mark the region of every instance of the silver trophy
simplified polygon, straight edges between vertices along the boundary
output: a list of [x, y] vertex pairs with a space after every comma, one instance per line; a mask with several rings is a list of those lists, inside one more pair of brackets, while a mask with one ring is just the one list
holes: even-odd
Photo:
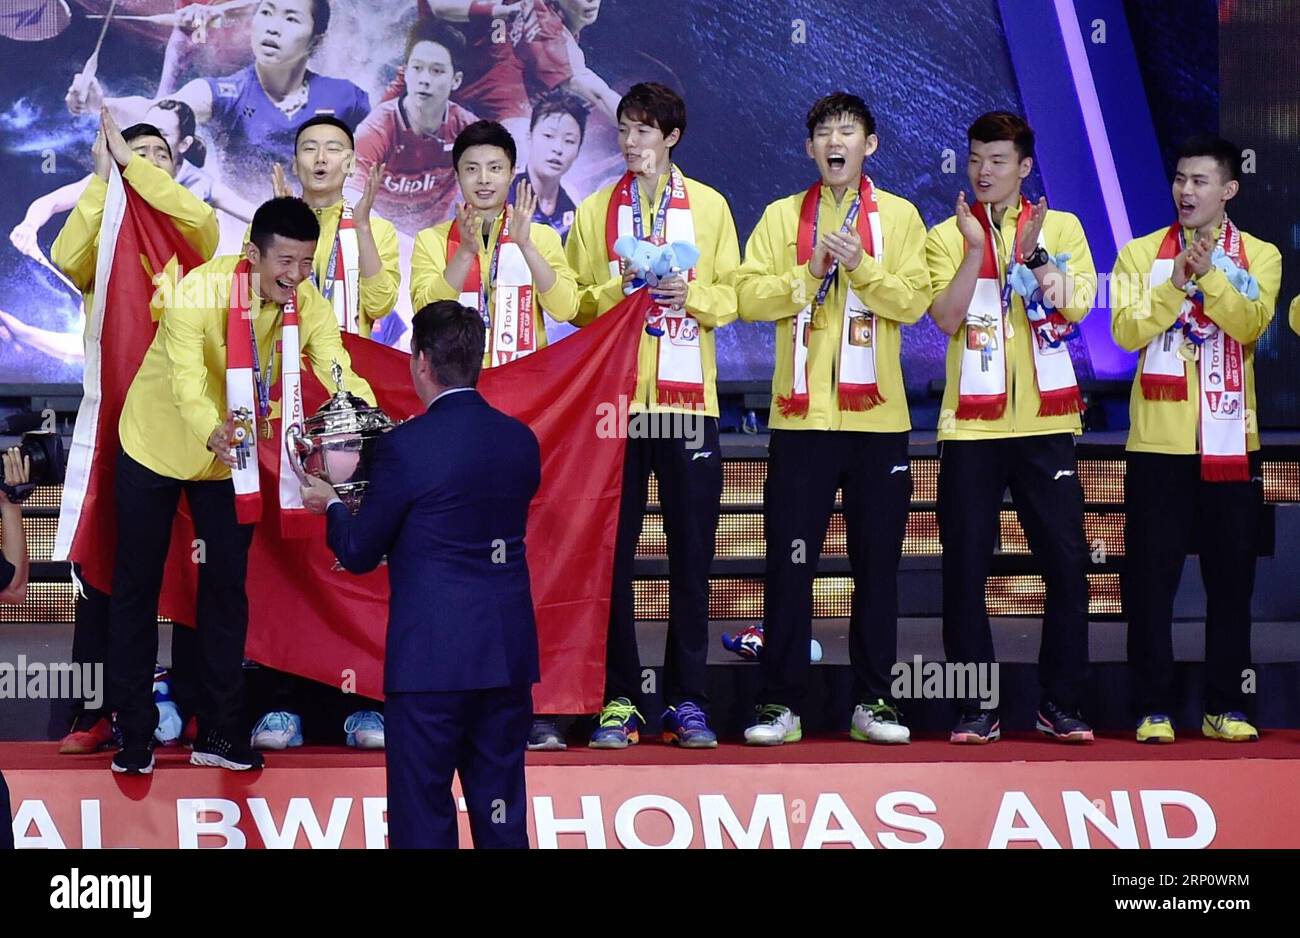
[[347, 391], [343, 381], [343, 369], [336, 360], [332, 363], [331, 374], [338, 391], [314, 415], [301, 423], [294, 423], [286, 430], [286, 444], [289, 460], [300, 481], [305, 484], [309, 475], [323, 479], [332, 485], [345, 505], [354, 513], [358, 510], [368, 483], [373, 448], [380, 435], [392, 429], [395, 423], [382, 411]]

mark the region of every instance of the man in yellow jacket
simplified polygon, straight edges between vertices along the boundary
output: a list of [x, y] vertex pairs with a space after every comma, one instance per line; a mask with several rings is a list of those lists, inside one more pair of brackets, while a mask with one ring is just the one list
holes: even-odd
[[[100, 231], [113, 161], [122, 166], [122, 179], [152, 207], [169, 217], [186, 239], [206, 261], [214, 254], [219, 238], [219, 227], [213, 208], [175, 180], [180, 161], [159, 129], [147, 124], [136, 124], [121, 131], [105, 109], [101, 114], [101, 128], [92, 150], [94, 172], [51, 247], [51, 260], [83, 292], [87, 333], [94, 304], [94, 290]], [[74, 662], [102, 663], [108, 659], [108, 595], [83, 581], [76, 597], [73, 648]], [[77, 703], [69, 733], [60, 741], [60, 753], [79, 754], [94, 752], [111, 742], [112, 729], [107, 705], [89, 709]], [[138, 310], [139, 315], [150, 315], [149, 310]]]
[[[371, 212], [384, 172], [383, 163], [373, 167], [364, 179], [350, 181], [356, 164], [353, 130], [333, 115], [318, 115], [305, 121], [297, 130], [292, 171], [302, 186], [302, 199], [313, 210], [322, 229], [313, 260], [311, 281], [335, 309], [336, 319], [342, 331], [369, 337], [376, 322], [389, 314], [397, 303], [401, 280], [397, 233], [391, 222]], [[280, 165], [273, 168], [273, 190], [276, 196], [292, 195]], [[350, 182], [353, 198], [345, 198], [344, 187]]]
[[422, 231], [416, 237], [411, 266], [411, 307], [417, 311], [433, 301], [452, 299], [479, 311], [486, 327], [484, 368], [496, 367], [542, 349], [547, 343], [543, 310], [561, 323], [572, 320], [577, 312], [577, 284], [565, 259], [561, 238], [551, 227], [533, 224], [537, 196], [527, 181], [519, 185], [514, 205], [507, 205], [516, 159], [516, 141], [500, 123], [479, 120], [459, 132], [453, 146], [453, 160], [462, 196], [454, 218]]
[[1251, 662], [1251, 613], [1262, 490], [1254, 367], [1255, 345], [1272, 320], [1280, 287], [1281, 259], [1278, 248], [1237, 228], [1225, 210], [1240, 188], [1242, 149], [1221, 138], [1203, 135], [1182, 144], [1172, 186], [1177, 220], [1122, 247], [1112, 278], [1112, 333], [1117, 345], [1140, 355], [1131, 391], [1125, 479], [1125, 573], [1122, 582], [1139, 742], [1173, 742], [1171, 714], [1177, 702], [1172, 637], [1173, 604], [1187, 553], [1198, 552], [1206, 596], [1206, 688], [1202, 734], [1213, 739], [1247, 741], [1259, 738], [1248, 718], [1242, 675]]
[[[1008, 487], [1035, 559], [1043, 571], [1046, 595], [1039, 660], [1040, 698], [1036, 728], [1066, 743], [1092, 741], [1093, 732], [1077, 713], [1088, 667], [1088, 555], [1083, 526], [1083, 497], [1075, 460], [1074, 436], [1080, 433], [1082, 400], [1067, 344], [1092, 305], [1097, 277], [1081, 224], [1073, 214], [1047, 209], [1045, 198], [1031, 204], [1021, 189], [1033, 166], [1034, 133], [1022, 117], [1008, 112], [991, 112], [978, 117], [968, 129], [968, 178], [976, 198], [972, 206], [960, 192], [953, 216], [931, 229], [925, 247], [934, 297], [930, 316], [950, 339], [938, 438], [941, 447], [937, 507], [942, 556], [944, 646], [947, 661], [989, 670], [996, 666], [984, 587], [997, 540], [1003, 495]], [[987, 743], [1001, 736], [995, 701], [967, 698], [950, 738], [953, 743]]]
[[808, 682], [814, 576], [838, 488], [842, 488], [848, 548], [856, 584], [850, 630], [856, 706], [851, 721], [851, 736], [863, 742], [906, 743], [911, 738], [891, 697], [889, 672], [897, 657], [897, 575], [912, 492], [908, 448], [909, 414], [900, 362], [901, 326], [917, 322], [929, 307], [930, 287], [924, 252], [926, 230], [913, 204], [873, 185], [864, 163], [878, 148], [874, 116], [861, 97], [841, 92], [819, 99], [807, 113], [807, 152], [821, 174], [817, 184], [768, 205], [747, 244], [735, 291], [743, 320], [776, 323], [776, 360], [772, 383], [771, 433], [764, 510], [766, 557], [763, 682], [757, 718], [744, 735], [750, 744], [776, 745], [801, 739], [800, 708]]
[[242, 771], [262, 765], [262, 757], [251, 749], [241, 718], [241, 665], [249, 611], [245, 585], [252, 525], [265, 515], [287, 533], [305, 524], [307, 511], [285, 485], [263, 492], [258, 471], [257, 447], [273, 449], [281, 477], [290, 470], [285, 453], [285, 420], [278, 420], [281, 403], [287, 414], [301, 416], [300, 366], [304, 355], [323, 384], [332, 387], [331, 366], [337, 361], [349, 390], [373, 404], [373, 392], [352, 370], [332, 307], [309, 281], [320, 228], [313, 211], [299, 199], [280, 197], [263, 204], [255, 214], [244, 256], [219, 256], [189, 273], [171, 292], [158, 331], [127, 394], [119, 425], [122, 448], [117, 464], [115, 497], [119, 526], [110, 610], [109, 684], [124, 742], [112, 765], [114, 772], [147, 773], [153, 769], [152, 741], [157, 712], [152, 699], [152, 671], [157, 648], [156, 619], [163, 569], [178, 499], [184, 491], [204, 555], [200, 566], [196, 625], [201, 657], [197, 736], [191, 762]]
[[[301, 184], [303, 201], [313, 210], [321, 229], [309, 278], [333, 308], [340, 331], [370, 337], [376, 322], [389, 314], [397, 303], [401, 281], [398, 240], [393, 224], [371, 211], [384, 174], [384, 164], [372, 166], [352, 199], [345, 196], [344, 187], [353, 177], [356, 160], [353, 133], [346, 123], [331, 115], [318, 115], [306, 121], [297, 129], [292, 173]], [[299, 691], [310, 682], [303, 678], [264, 668], [262, 684], [270, 706], [252, 729], [252, 745], [259, 749], [282, 749], [303, 744]], [[365, 708], [350, 712], [344, 723], [346, 742], [359, 748], [382, 749], [384, 745], [383, 719], [376, 703], [353, 700]], [[278, 197], [292, 194], [281, 166], [273, 168], [273, 190]], [[193, 638], [189, 633], [180, 633], [183, 641]]]
[[[416, 238], [411, 267], [412, 308], [417, 311], [432, 302], [453, 299], [480, 312], [486, 328], [483, 367], [494, 368], [547, 346], [546, 314], [558, 322], [571, 322], [578, 313], [578, 286], [566, 259], [560, 235], [550, 225], [536, 223], [538, 194], [524, 176], [514, 185], [517, 150], [513, 136], [497, 121], [476, 121], [459, 133], [453, 145], [453, 163], [462, 196], [454, 218], [421, 231]], [[536, 750], [565, 750], [563, 732], [552, 717], [538, 715], [530, 730], [528, 748]]]
[[691, 241], [701, 252], [694, 268], [660, 281], [652, 290], [659, 312], [640, 340], [637, 386], [628, 408], [627, 443], [615, 558], [606, 670], [606, 702], [590, 741], [593, 748], [623, 748], [640, 740], [636, 704], [642, 682], [634, 619], [633, 564], [645, 510], [649, 473], [655, 472], [668, 542], [670, 606], [665, 669], [664, 739], [689, 748], [715, 747], [718, 741], [707, 720], [706, 662], [707, 658], [709, 582], [723, 478], [719, 440], [714, 330], [736, 319], [736, 297], [732, 277], [739, 265], [739, 248], [732, 214], [722, 194], [682, 173], [670, 158], [686, 127], [686, 105], [674, 91], [658, 83], [635, 84], [617, 107], [619, 138], [627, 168], [623, 178], [586, 198], [579, 206], [565, 246], [579, 285], [579, 324], [588, 324], [622, 301], [635, 273], [622, 268], [612, 245], [621, 236], [657, 242]]

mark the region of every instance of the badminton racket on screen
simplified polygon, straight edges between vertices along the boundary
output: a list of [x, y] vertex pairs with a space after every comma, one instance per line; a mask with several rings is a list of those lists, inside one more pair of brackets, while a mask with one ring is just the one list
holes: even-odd
[[57, 37], [67, 28], [71, 21], [71, 12], [65, 0], [0, 0], [0, 36], [21, 41], [41, 41]]

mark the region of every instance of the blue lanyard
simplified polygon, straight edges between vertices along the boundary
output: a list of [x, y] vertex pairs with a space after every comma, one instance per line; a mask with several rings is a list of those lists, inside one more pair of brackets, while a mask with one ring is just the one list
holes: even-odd
[[[656, 213], [650, 240], [654, 243], [661, 243], [666, 230], [666, 215], [671, 199], [673, 184], [673, 172], [670, 167], [668, 179]], [[637, 240], [644, 240], [644, 228], [637, 179], [634, 175], [630, 187], [633, 216], [633, 233]]]
[[270, 409], [269, 388], [274, 358], [274, 345], [272, 347], [264, 377], [260, 365], [260, 360], [254, 327], [255, 317], [250, 313], [249, 319], [250, 333], [250, 341], [256, 390], [258, 398], [258, 406], [259, 416], [269, 419]]
[[[819, 288], [814, 303], [815, 308], [822, 306], [832, 284], [838, 273], [838, 261], [832, 260], [830, 267]], [[840, 233], [845, 233], [852, 229], [860, 210], [861, 202], [861, 192], [860, 187], [840, 229]], [[814, 216], [812, 231], [812, 244], [815, 250], [818, 236], [819, 210]]]
[[488, 302], [489, 292], [489, 285], [497, 282], [498, 269], [502, 240], [508, 236], [508, 223], [503, 210], [501, 230], [494, 247], [489, 268], [489, 277], [485, 279], [480, 276], [479, 300], [480, 306], [479, 311], [484, 324], [490, 331], [491, 327], [491, 319]]

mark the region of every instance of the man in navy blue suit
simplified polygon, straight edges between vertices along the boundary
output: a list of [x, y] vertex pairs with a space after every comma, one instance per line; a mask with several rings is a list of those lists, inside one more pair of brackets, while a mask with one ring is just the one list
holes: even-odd
[[313, 478], [303, 492], [308, 509], [327, 513], [329, 545], [344, 568], [357, 574], [373, 570], [386, 555], [391, 588], [385, 668], [389, 845], [394, 848], [457, 848], [457, 812], [451, 789], [453, 772], [459, 772], [476, 848], [528, 848], [524, 753], [532, 716], [531, 685], [539, 679], [538, 646], [525, 551], [525, 531], [529, 504], [540, 483], [539, 444], [527, 425], [492, 408], [475, 389], [482, 363], [485, 329], [478, 313], [453, 301], [437, 301], [421, 309], [413, 319], [411, 375], [426, 412], [394, 428], [376, 443], [366, 496], [354, 517], [326, 482]]

